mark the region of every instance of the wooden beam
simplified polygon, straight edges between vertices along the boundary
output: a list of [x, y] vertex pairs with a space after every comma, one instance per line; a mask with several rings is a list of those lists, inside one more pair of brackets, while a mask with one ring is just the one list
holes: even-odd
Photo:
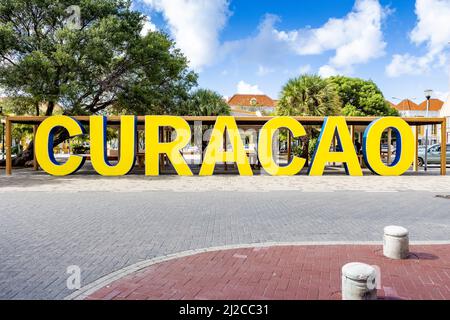
[[6, 119], [6, 126], [5, 130], [6, 130], [5, 137], [6, 147], [5, 145], [6, 155], [6, 175], [11, 175], [12, 173], [12, 123], [8, 117]]
[[416, 172], [418, 172], [419, 167], [418, 164], [418, 153], [419, 141], [418, 143], [419, 135], [419, 126], [415, 126], [414, 134], [415, 144], [414, 161], [413, 166], [413, 170]]
[[33, 170], [38, 172], [39, 168], [38, 162], [36, 156], [35, 143], [36, 139], [36, 134], [38, 127], [38, 125], [34, 125], [33, 128]]
[[443, 118], [441, 125], [441, 175], [445, 176], [446, 175], [447, 155], [447, 133], [446, 128], [447, 130], [446, 122], [446, 118]]
[[[418, 125], [416, 124], [424, 125], [441, 124], [443, 118], [432, 117], [434, 118], [412, 117], [401, 118], [411, 125]], [[9, 118], [13, 123], [32, 124], [38, 124], [45, 120], [48, 117], [42, 116], [13, 116]], [[247, 124], [263, 124], [274, 118], [269, 116], [263, 117], [235, 117], [236, 122], [239, 122]], [[378, 119], [378, 117], [346, 117], [346, 120], [349, 125], [366, 125]], [[299, 116], [293, 118], [302, 123], [308, 125], [321, 125], [324, 121], [324, 117], [307, 117]], [[216, 121], [217, 117], [213, 116], [204, 117], [186, 116], [182, 118], [188, 122], [202, 121], [206, 124], [210, 124]], [[73, 118], [83, 123], [89, 123], [90, 116], [73, 116]], [[108, 119], [108, 123], [115, 123], [120, 124], [120, 116], [110, 116]], [[145, 116], [137, 116], [138, 123], [145, 123]]]

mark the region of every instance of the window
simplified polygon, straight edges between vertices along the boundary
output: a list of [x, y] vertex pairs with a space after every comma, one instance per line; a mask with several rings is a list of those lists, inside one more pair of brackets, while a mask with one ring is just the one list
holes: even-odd
[[250, 104], [253, 106], [255, 106], [257, 103], [257, 99], [255, 98], [253, 98], [250, 100]]
[[432, 148], [431, 147], [430, 152], [440, 152], [441, 148], [440, 146], [437, 146]]

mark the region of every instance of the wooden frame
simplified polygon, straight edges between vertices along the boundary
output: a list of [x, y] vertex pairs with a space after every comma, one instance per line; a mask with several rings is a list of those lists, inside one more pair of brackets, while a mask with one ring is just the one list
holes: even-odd
[[446, 122], [446, 118], [443, 118], [441, 124], [441, 175], [445, 176], [446, 174], [446, 161], [447, 154], [446, 156], [447, 150], [447, 135], [446, 128], [447, 130]]
[[[445, 119], [441, 118], [407, 117], [402, 119], [412, 126], [417, 125], [423, 125], [442, 124]], [[39, 124], [47, 118], [46, 116], [11, 116], [6, 118], [13, 123], [28, 124]], [[258, 117], [245, 117], [239, 116], [234, 118], [238, 124], [263, 125], [274, 117], [270, 116]], [[381, 117], [346, 117], [347, 125], [367, 125]], [[217, 118], [216, 116], [203, 116], [199, 117], [193, 116], [185, 116], [180, 118], [182, 118], [188, 122], [200, 121], [204, 124], [214, 124]], [[324, 121], [325, 117], [291, 117], [306, 125], [322, 125]], [[89, 123], [90, 116], [73, 116], [71, 117], [82, 123]], [[109, 116], [107, 122], [120, 124], [120, 116]], [[138, 124], [145, 124], [145, 116], [137, 116], [137, 120]]]
[[[47, 117], [43, 116], [11, 116], [6, 118], [6, 135], [5, 140], [6, 144], [5, 148], [6, 152], [6, 175], [12, 175], [12, 125], [15, 123], [34, 125], [36, 129], [40, 123], [44, 121]], [[433, 118], [413, 117], [403, 118], [410, 126], [416, 126], [416, 141], [417, 139], [417, 126], [426, 125], [441, 125], [441, 175], [446, 175], [446, 147], [447, 141], [446, 122], [446, 118]], [[234, 117], [238, 125], [263, 125], [274, 117]], [[346, 117], [347, 124], [351, 126], [360, 125], [368, 125], [380, 117]], [[304, 125], [323, 125], [325, 117], [292, 117]], [[201, 122], [205, 125], [210, 124], [214, 124], [217, 118], [214, 116], [204, 117], [184, 116], [183, 119], [190, 123]], [[120, 124], [120, 116], [110, 116], [106, 122], [110, 124]], [[90, 116], [73, 116], [73, 118], [82, 123], [89, 123]], [[138, 124], [145, 124], [145, 116], [138, 116], [137, 119]], [[416, 149], [417, 151], [417, 142]]]
[[414, 157], [413, 170], [413, 171], [418, 172], [419, 167], [418, 163], [418, 159], [419, 141], [419, 126], [416, 125], [414, 128], [415, 149]]

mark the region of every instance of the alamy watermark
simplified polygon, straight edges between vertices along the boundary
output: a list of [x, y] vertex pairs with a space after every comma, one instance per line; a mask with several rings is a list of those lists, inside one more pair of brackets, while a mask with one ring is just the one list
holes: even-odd
[[375, 273], [367, 278], [367, 288], [370, 290], [376, 289], [378, 290], [382, 289], [381, 282], [381, 271], [380, 267], [376, 265], [372, 265], [372, 266], [375, 270]]
[[67, 279], [66, 281], [66, 285], [69, 290], [79, 290], [81, 287], [81, 268], [76, 265], [72, 265], [67, 267], [66, 273], [70, 275]]
[[74, 30], [79, 30], [82, 28], [81, 23], [81, 11], [80, 7], [76, 5], [72, 5], [65, 9], [65, 12], [67, 15], [64, 21], [65, 26], [69, 29]]

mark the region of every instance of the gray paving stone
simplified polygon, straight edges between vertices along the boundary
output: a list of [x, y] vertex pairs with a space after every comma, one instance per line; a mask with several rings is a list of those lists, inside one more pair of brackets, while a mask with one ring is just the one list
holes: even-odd
[[412, 241], [441, 240], [450, 240], [450, 200], [435, 198], [435, 193], [420, 192], [374, 193], [352, 191], [332, 193], [305, 193], [297, 191], [249, 192], [135, 192], [131, 193], [87, 192], [68, 193], [30, 192], [17, 192], [0, 193], [0, 299], [47, 299], [62, 298], [71, 293], [66, 287], [66, 268], [70, 265], [79, 265], [82, 271], [82, 286], [112, 272], [143, 260], [192, 249], [244, 243], [306, 241], [381, 241], [384, 226], [393, 224], [407, 227], [410, 231]]

